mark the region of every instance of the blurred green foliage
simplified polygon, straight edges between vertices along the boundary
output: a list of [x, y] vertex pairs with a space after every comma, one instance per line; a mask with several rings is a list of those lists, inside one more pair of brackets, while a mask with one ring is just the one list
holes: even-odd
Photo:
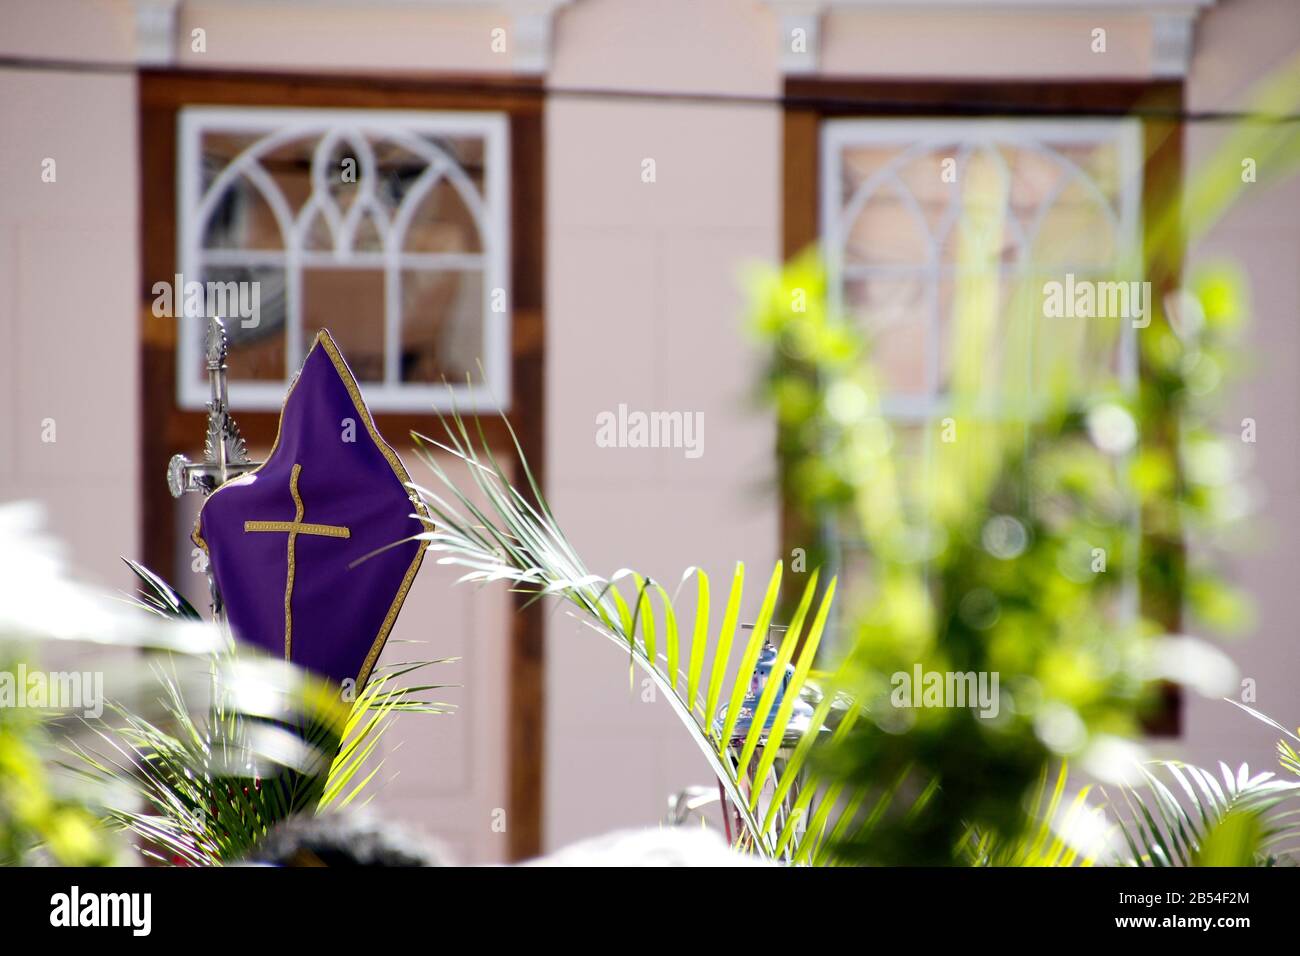
[[[1202, 238], [1252, 181], [1242, 174], [1245, 156], [1264, 182], [1282, 179], [1300, 166], [1300, 141], [1294, 123], [1237, 123], [1181, 193], [1172, 189], [1146, 224], [1141, 262], [1119, 262], [1114, 278], [1147, 278], [1154, 289], [1150, 325], [1137, 329], [1137, 383], [1094, 361], [1118, 346], [1123, 321], [1047, 319], [1036, 286], [1004, 287], [999, 279], [1007, 181], [972, 166], [963, 185], [955, 288], [947, 349], [953, 360], [943, 414], [905, 443], [880, 408], [881, 378], [863, 330], [830, 310], [827, 277], [814, 251], [753, 278], [752, 325], [770, 352], [763, 393], [778, 415], [782, 492], [807, 540], [786, 542], [807, 549], [812, 567], [842, 556], [827, 547], [828, 528], [866, 548], [860, 574], [843, 586], [840, 655], [829, 679], [856, 720], [820, 757], [824, 779], [887, 796], [868, 831], [840, 838], [839, 854], [850, 861], [888, 864], [969, 863], [972, 833], [983, 847], [976, 860], [1029, 858], [1013, 850], [1038, 828], [1030, 797], [1053, 761], [1129, 752], [1112, 744], [1135, 733], [1156, 689], [1160, 638], [1190, 626], [1227, 633], [1249, 628], [1248, 602], [1219, 576], [1213, 559], [1223, 534], [1250, 512], [1245, 456], [1254, 422], [1219, 421], [1213, 400], [1240, 365], [1236, 345], [1250, 311], [1244, 276], [1229, 263], [1203, 267], [1179, 282], [1185, 249]], [[897, 708], [889, 701], [891, 674], [922, 670], [998, 673], [1002, 703], [996, 718], [979, 717], [971, 707]], [[1220, 815], [1229, 823], [1199, 848], [1202, 859], [1247, 859], [1260, 821], [1225, 804]], [[1248, 99], [1261, 114], [1289, 115], [1300, 100], [1299, 57], [1259, 85]], [[1148, 849], [1134, 848], [1134, 860], [1170, 859], [1152, 827]], [[1146, 127], [1149, 156], [1177, 124], [1157, 122]]]
[[[41, 711], [16, 707], [0, 707], [0, 866], [27, 865], [46, 863], [69, 866], [105, 865], [114, 861], [117, 847], [100, 826], [97, 818], [78, 797], [59, 792], [46, 767], [53, 753], [46, 724], [49, 715]], [[0, 661], [0, 671], [15, 672], [16, 661]]]
[[[1246, 622], [1242, 600], [1205, 564], [1186, 569], [1183, 536], [1241, 518], [1246, 500], [1239, 435], [1220, 436], [1209, 401], [1234, 366], [1234, 344], [1247, 312], [1244, 285], [1237, 271], [1222, 266], [1196, 274], [1178, 298], [1156, 303], [1151, 326], [1136, 331], [1143, 362], [1137, 386], [1097, 374], [1089, 356], [1117, 346], [1121, 320], [1090, 320], [1090, 330], [1041, 330], [1029, 361], [1008, 360], [1000, 338], [1029, 342], [1027, 324], [1071, 321], [1044, 318], [1031, 288], [998, 293], [997, 182], [969, 184], [960, 237], [963, 270], [950, 327], [953, 367], [944, 411], [905, 446], [881, 409], [879, 376], [864, 332], [830, 310], [826, 275], [813, 253], [753, 279], [754, 328], [771, 349], [764, 394], [778, 414], [783, 490], [810, 533], [832, 528], [866, 547], [865, 566], [842, 600], [840, 647], [844, 656], [829, 681], [854, 704], [858, 720], [842, 740], [822, 753], [822, 773], [852, 788], [897, 792], [863, 839], [843, 838], [838, 853], [853, 862], [914, 865], [962, 862], [959, 845], [972, 826], [997, 841], [1017, 841], [1030, 823], [1025, 800], [1048, 763], [1063, 757], [1095, 757], [1097, 743], [1135, 735], [1144, 709], [1155, 699], [1154, 639], [1178, 628], [1184, 596], [1203, 624], [1230, 631]], [[970, 707], [898, 708], [890, 700], [892, 674], [925, 671], [999, 674], [1001, 703], [996, 717], [981, 717]], [[826, 557], [824, 537], [788, 543]]]

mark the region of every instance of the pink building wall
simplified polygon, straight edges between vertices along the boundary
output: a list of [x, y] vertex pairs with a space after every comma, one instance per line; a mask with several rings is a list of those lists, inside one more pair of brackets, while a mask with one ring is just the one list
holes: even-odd
[[[557, 90], [546, 106], [549, 496], [578, 548], [597, 572], [631, 565], [673, 583], [691, 563], [724, 578], [737, 558], [764, 575], [778, 555], [778, 508], [765, 484], [773, 473], [771, 422], [747, 403], [758, 365], [741, 332], [740, 268], [748, 261], [778, 259], [781, 233], [781, 114], [773, 102], [624, 98], [592, 91], [647, 90], [764, 98], [780, 93], [779, 5], [737, 0], [577, 0], [555, 16], [547, 82]], [[162, 478], [136, 475], [136, 285], [139, 243], [133, 3], [19, 0], [0, 8], [0, 256], [0, 496], [43, 499], [79, 570], [114, 587], [129, 586], [117, 559], [138, 541], [137, 481]], [[1295, 723], [1300, 664], [1294, 632], [1300, 491], [1294, 416], [1300, 406], [1298, 308], [1300, 303], [1300, 183], [1247, 195], [1194, 255], [1226, 254], [1242, 260], [1253, 282], [1260, 362], [1227, 416], [1259, 420], [1258, 461], [1271, 533], [1234, 566], [1259, 603], [1259, 629], [1232, 653], [1259, 685], [1259, 707]], [[663, 701], [645, 702], [638, 683], [629, 690], [626, 658], [562, 614], [548, 624], [545, 828], [549, 847], [616, 827], [655, 824], [671, 791], [709, 777]], [[1141, 77], [1152, 71], [1151, 21], [1104, 4], [1082, 13], [1027, 14], [1019, 2], [986, 16], [955, 0], [950, 10], [838, 9], [822, 21], [822, 69], [834, 74], [929, 77]], [[446, 835], [462, 859], [497, 860], [503, 851], [483, 812], [504, 803], [504, 600], [450, 587], [449, 576], [427, 566], [400, 626], [441, 653], [466, 653], [464, 713], [412, 734], [393, 762], [403, 771], [380, 800], [389, 811]], [[323, 7], [212, 1], [180, 4], [180, 35], [202, 25], [208, 53], [177, 49], [183, 66], [318, 71], [508, 71], [514, 54], [492, 54], [487, 34], [513, 21], [494, 4], [341, 2]], [[1300, 48], [1300, 20], [1287, 0], [1224, 0], [1201, 15], [1186, 88], [1192, 110], [1245, 106], [1244, 89]], [[594, 416], [619, 406], [704, 413], [705, 455], [597, 448]], [[1192, 758], [1272, 764], [1272, 737], [1219, 702], [1191, 700], [1181, 752]], [[1187, 132], [1187, 162], [1193, 168], [1223, 133], [1219, 125], [1200, 122]], [[1108, 29], [1108, 56], [1088, 53], [1086, 34], [1097, 24]], [[120, 64], [117, 72], [58, 68], [49, 60]], [[57, 158], [58, 184], [41, 184], [40, 162]], [[38, 440], [46, 416], [57, 419], [58, 443]], [[640, 181], [645, 158], [656, 160], [656, 183]], [[461, 720], [454, 736], [440, 725]]]

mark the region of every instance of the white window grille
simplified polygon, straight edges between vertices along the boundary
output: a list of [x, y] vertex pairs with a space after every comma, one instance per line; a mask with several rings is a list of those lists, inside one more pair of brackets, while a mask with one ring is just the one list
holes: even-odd
[[[464, 411], [509, 409], [511, 349], [509, 233], [508, 128], [505, 115], [493, 113], [192, 107], [179, 114], [178, 280], [219, 290], [228, 283], [256, 284], [258, 317], [235, 315], [232, 301], [204, 299], [203, 311], [224, 311], [231, 343], [229, 399], [234, 409], [277, 409], [318, 328], [328, 327], [339, 342], [373, 409], [391, 411], [459, 408]], [[184, 408], [201, 408], [209, 397], [202, 362], [203, 323], [185, 314], [179, 302], [178, 403]]]
[[[1141, 280], [1142, 131], [1139, 120], [968, 120], [827, 120], [820, 135], [820, 234], [834, 312], [862, 324], [871, 339], [873, 363], [882, 380], [881, 409], [893, 428], [895, 445], [909, 474], [926, 480], [934, 467], [935, 430], [950, 408], [946, 385], [951, 366], [949, 322], [960, 269], [957, 250], [964, 191], [975, 163], [1000, 179], [1004, 208], [989, 220], [1004, 223], [999, 263], [999, 315], [1006, 321], [1018, 308], [1030, 316], [1028, 337], [1002, 336], [999, 348], [1024, 351], [996, 357], [1021, 363], [1031, 393], [1013, 398], [1035, 408], [1033, 368], [1037, 348], [1050, 346], [1051, 336], [1084, 335], [1087, 323], [1043, 317], [1042, 284], [1073, 274], [1078, 279]], [[1094, 354], [1085, 349], [1084, 382], [1128, 392], [1137, 384], [1136, 329], [1124, 320]], [[831, 553], [850, 587], [869, 562], [850, 520], [826, 514], [823, 526]], [[1137, 609], [1136, 578], [1128, 574], [1116, 610], [1121, 618], [1132, 619]], [[1137, 517], [1134, 513], [1128, 567], [1136, 567]], [[978, 409], [994, 417], [1007, 409]]]
[[[1030, 282], [1062, 281], [1068, 272], [1080, 279], [1139, 278], [1142, 168], [1140, 123], [1131, 119], [1108, 120], [835, 120], [822, 125], [820, 226], [833, 306], [868, 327], [886, 382], [881, 404], [887, 416], [900, 422], [931, 422], [945, 409], [945, 382], [950, 360], [945, 333], [959, 267], [955, 255], [963, 191], [973, 163], [989, 164], [1005, 185], [1003, 253], [1000, 264], [1004, 310], [1013, 307], [1011, 291]], [[1137, 361], [1133, 328], [1128, 323], [1117, 338], [1115, 353], [1102, 358], [1117, 381], [1132, 386]], [[1022, 359], [1032, 362], [1033, 342]]]

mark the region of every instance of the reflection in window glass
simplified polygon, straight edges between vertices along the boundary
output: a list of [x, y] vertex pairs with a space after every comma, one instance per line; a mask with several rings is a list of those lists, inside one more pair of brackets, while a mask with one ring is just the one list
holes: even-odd
[[[275, 408], [320, 328], [332, 332], [375, 409], [484, 408], [509, 407], [508, 130], [502, 115], [403, 113], [368, 111], [192, 108], [181, 112], [180, 264], [185, 281], [256, 284], [257, 315], [241, 315], [205, 299], [201, 311], [226, 317], [230, 343], [230, 395], [234, 408]], [[179, 397], [183, 407], [199, 407], [207, 400], [202, 361], [202, 324], [196, 313], [181, 329]]]

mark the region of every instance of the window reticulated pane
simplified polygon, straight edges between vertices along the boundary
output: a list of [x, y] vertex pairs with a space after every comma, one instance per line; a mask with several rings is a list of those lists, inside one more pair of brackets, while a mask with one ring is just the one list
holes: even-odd
[[897, 420], [929, 421], [943, 413], [954, 358], [949, 333], [953, 305], [964, 278], [959, 261], [962, 210], [973, 201], [970, 182], [998, 182], [996, 218], [1002, 230], [996, 245], [1000, 322], [997, 353], [988, 356], [989, 365], [1027, 384], [1023, 400], [1031, 403], [1064, 336], [1081, 336], [1088, 342], [1086, 381], [1132, 380], [1136, 365], [1131, 331], [1101, 319], [1053, 330], [1042, 328], [1041, 305], [1029, 292], [1070, 273], [1081, 279], [1137, 279], [1141, 171], [1137, 124], [1129, 120], [1059, 123], [1051, 121], [951, 121], [848, 120], [827, 122], [823, 130], [822, 233], [835, 306], [867, 331], [883, 378], [885, 412]]
[[[318, 330], [327, 327], [339, 342], [374, 409], [498, 409], [509, 405], [508, 137], [505, 117], [495, 114], [197, 108], [181, 111], [180, 263], [184, 281], [257, 283], [259, 313], [256, 318], [224, 312], [230, 340], [230, 397], [234, 408], [275, 408]], [[182, 318], [178, 392], [182, 406], [199, 407], [206, 401], [200, 320]], [[210, 297], [201, 303], [204, 313], [213, 311]]]

